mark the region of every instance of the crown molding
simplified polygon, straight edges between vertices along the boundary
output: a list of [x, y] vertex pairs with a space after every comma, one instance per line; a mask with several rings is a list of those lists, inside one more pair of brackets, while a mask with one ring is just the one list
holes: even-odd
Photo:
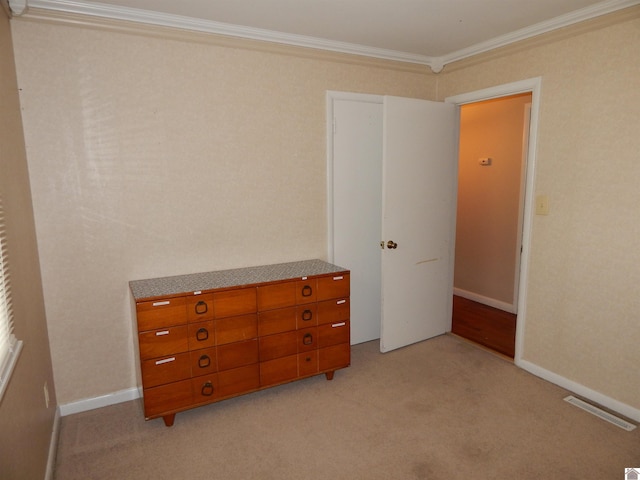
[[438, 73], [448, 64], [577, 23], [640, 4], [640, 0], [608, 0], [492, 39], [439, 57], [433, 57], [405, 52], [377, 48], [351, 43], [335, 41], [314, 37], [291, 34], [183, 16], [104, 4], [70, 0], [10, 0], [10, 4], [18, 4], [25, 14], [23, 4], [29, 7], [62, 13], [83, 15], [105, 19], [126, 21], [219, 35], [334, 52], [380, 59], [429, 66], [434, 73]]
[[626, 8], [638, 5], [640, 4], [640, 0], [608, 0], [543, 22], [485, 41], [464, 49], [462, 49], [440, 57], [441, 64], [444, 65], [524, 40], [547, 33], [581, 22], [585, 21]]
[[377, 58], [387, 60], [412, 63], [430, 66], [431, 57], [399, 51], [376, 48], [357, 44], [335, 41], [314, 37], [284, 33], [263, 29], [242, 26], [208, 20], [131, 8], [69, 0], [28, 0], [30, 7], [65, 13], [87, 15], [92, 16], [188, 30], [288, 45]]

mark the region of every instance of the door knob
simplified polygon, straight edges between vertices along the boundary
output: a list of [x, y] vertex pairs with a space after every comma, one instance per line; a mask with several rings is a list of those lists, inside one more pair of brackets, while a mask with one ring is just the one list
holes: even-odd
[[391, 240], [390, 239], [387, 243], [387, 248], [390, 249], [396, 249], [397, 247], [397, 243], [396, 243]]

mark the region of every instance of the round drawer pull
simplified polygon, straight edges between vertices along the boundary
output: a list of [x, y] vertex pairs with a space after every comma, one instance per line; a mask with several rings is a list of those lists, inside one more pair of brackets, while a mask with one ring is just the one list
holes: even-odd
[[303, 311], [302, 315], [302, 319], [303, 321], [307, 321], [311, 320], [313, 316], [313, 312], [311, 310], [307, 309]]
[[201, 355], [198, 361], [198, 366], [201, 368], [206, 368], [210, 366], [211, 364], [211, 360], [209, 356], [207, 355]]
[[302, 289], [302, 296], [304, 297], [308, 297], [312, 295], [313, 294], [313, 290], [311, 286], [307, 285], [304, 285]]
[[208, 381], [203, 384], [203, 385], [201, 389], [201, 394], [204, 396], [212, 396], [214, 392], [214, 388], [212, 382]]
[[209, 338], [208, 331], [206, 328], [202, 327], [196, 333], [196, 337], [197, 341], [204, 341], [208, 339]]
[[199, 301], [195, 306], [195, 313], [199, 315], [201, 315], [207, 313], [208, 309], [208, 307], [207, 303], [203, 301]]
[[303, 336], [303, 344], [306, 345], [311, 345], [313, 342], [313, 337], [311, 333], [308, 333]]

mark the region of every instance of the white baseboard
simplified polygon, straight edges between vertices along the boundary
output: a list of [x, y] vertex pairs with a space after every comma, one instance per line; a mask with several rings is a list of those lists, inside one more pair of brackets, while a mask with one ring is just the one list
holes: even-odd
[[52, 480], [54, 477], [54, 472], [58, 445], [60, 422], [60, 409], [56, 407], [52, 432], [50, 442], [48, 457], [45, 475], [45, 480]]
[[515, 305], [511, 304], [498, 300], [488, 297], [483, 296], [476, 293], [457, 288], [454, 287], [453, 291], [454, 295], [470, 300], [486, 305], [511, 313], [516, 313], [517, 309]]
[[97, 397], [89, 398], [62, 405], [59, 406], [61, 416], [65, 416], [104, 407], [140, 398], [140, 391], [136, 387], [123, 390]]
[[584, 398], [613, 411], [623, 416], [638, 422], [640, 422], [640, 410], [631, 406], [604, 395], [585, 386], [554, 373], [528, 361], [524, 360], [515, 361], [517, 366], [543, 379], [559, 386]]

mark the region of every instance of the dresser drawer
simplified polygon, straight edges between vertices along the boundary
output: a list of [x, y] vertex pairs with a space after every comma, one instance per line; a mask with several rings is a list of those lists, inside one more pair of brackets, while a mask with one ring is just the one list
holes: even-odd
[[271, 385], [284, 382], [295, 379], [298, 375], [298, 358], [297, 354], [283, 357], [260, 363], [260, 382], [261, 386]]
[[334, 323], [323, 324], [318, 327], [318, 348], [322, 348], [333, 345], [350, 342], [350, 328], [349, 321], [342, 321]]
[[259, 357], [261, 362], [285, 356], [297, 354], [297, 333], [294, 329], [293, 331], [262, 337], [259, 338]]
[[171, 355], [188, 351], [187, 325], [182, 326], [177, 326], [153, 331], [143, 332], [139, 334], [139, 345], [140, 355], [142, 359], [147, 359]]
[[349, 320], [350, 316], [350, 305], [349, 298], [341, 298], [339, 299], [331, 300], [318, 303], [318, 324], [333, 323]]
[[252, 339], [257, 337], [257, 314], [246, 315], [215, 320], [216, 340], [218, 345]]
[[296, 307], [290, 307], [258, 313], [258, 336], [264, 336], [294, 330], [296, 329]]
[[213, 373], [217, 371], [217, 350], [214, 346], [213, 348], [209, 348], [190, 352], [190, 363], [192, 376], [198, 376]]
[[323, 277], [317, 279], [318, 285], [318, 295], [317, 300], [322, 301], [335, 298], [348, 297], [350, 294], [350, 276], [347, 272], [343, 274]]
[[311, 351], [300, 353], [298, 355], [298, 372], [300, 377], [306, 376], [313, 375], [318, 373], [318, 350], [312, 350]]
[[144, 331], [158, 329], [167, 326], [181, 325], [187, 323], [186, 310], [186, 302], [184, 297], [176, 297], [174, 298], [144, 302], [140, 302], [136, 304], [138, 331]]
[[213, 293], [214, 310], [215, 316], [217, 318], [255, 313], [257, 310], [256, 287]]
[[190, 322], [197, 322], [206, 320], [210, 320], [214, 318], [214, 311], [213, 294], [204, 294], [200, 295], [195, 295], [186, 297], [186, 304], [187, 320]]
[[258, 343], [257, 338], [249, 341], [232, 343], [220, 346], [217, 347], [218, 370], [221, 371], [259, 362]]
[[346, 343], [341, 344], [319, 349], [318, 351], [319, 367], [319, 371], [332, 370], [349, 366], [350, 362], [350, 345]]
[[316, 326], [318, 323], [318, 318], [317, 316], [318, 312], [317, 308], [317, 304], [309, 304], [305, 305], [301, 305], [296, 308], [296, 325], [298, 329], [307, 328], [307, 327]]
[[220, 396], [219, 391], [219, 379], [217, 373], [210, 374], [199, 376], [192, 379], [191, 384], [194, 403], [198, 404], [215, 401]]
[[143, 361], [141, 366], [143, 386], [148, 388], [181, 380], [187, 379], [191, 377], [191, 366], [188, 352], [150, 360]]
[[285, 282], [276, 284], [263, 286], [257, 288], [257, 303], [258, 311], [264, 311], [296, 305], [296, 282]]
[[204, 322], [192, 323], [188, 324], [188, 342], [190, 350], [196, 350], [204, 348], [211, 347], [216, 345], [215, 328], [214, 321], [206, 321]]
[[193, 403], [193, 398], [191, 384], [191, 379], [150, 388], [144, 390], [144, 397], [143, 399], [145, 414], [147, 418], [160, 415], [165, 415], [169, 412], [185, 408]]
[[245, 393], [259, 388], [260, 384], [259, 364], [255, 364], [225, 371], [218, 372], [219, 388], [218, 392], [219, 396], [224, 397], [240, 393]]

